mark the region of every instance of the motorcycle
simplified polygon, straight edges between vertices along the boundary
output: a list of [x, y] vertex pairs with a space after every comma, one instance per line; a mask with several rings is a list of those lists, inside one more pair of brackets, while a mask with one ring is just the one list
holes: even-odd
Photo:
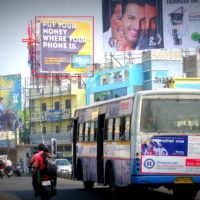
[[13, 174], [13, 172], [11, 166], [6, 166], [4, 170], [5, 176], [6, 174], [9, 179]]
[[38, 196], [40, 196], [41, 200], [48, 200], [52, 197], [56, 195], [55, 182], [55, 178], [50, 175], [47, 173], [43, 171], [42, 172], [38, 169], [36, 169], [37, 177], [37, 186]]
[[19, 165], [17, 165], [13, 167], [13, 173], [17, 176], [21, 176], [23, 174], [23, 170], [21, 166]]

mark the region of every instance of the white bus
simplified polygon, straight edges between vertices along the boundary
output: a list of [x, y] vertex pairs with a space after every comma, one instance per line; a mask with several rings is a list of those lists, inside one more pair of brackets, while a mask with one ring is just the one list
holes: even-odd
[[200, 188], [200, 90], [180, 89], [164, 89], [160, 90], [144, 91], [138, 92], [132, 96], [121, 97], [115, 99], [97, 103], [93, 105], [84, 107], [76, 110], [75, 115], [73, 137], [73, 176], [79, 180], [82, 180], [86, 189], [91, 189], [96, 182], [104, 185], [108, 185], [112, 194], [116, 192], [118, 188], [129, 186], [138, 186], [150, 188], [155, 188], [163, 186], [169, 189], [173, 189], [174, 195], [178, 196], [191, 197], [195, 196]]

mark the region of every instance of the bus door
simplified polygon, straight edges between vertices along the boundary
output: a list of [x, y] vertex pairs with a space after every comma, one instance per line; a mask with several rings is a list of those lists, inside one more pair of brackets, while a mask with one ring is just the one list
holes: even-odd
[[105, 114], [100, 114], [102, 115], [99, 115], [98, 119], [98, 123], [97, 140], [97, 179], [98, 183], [103, 183], [104, 181], [104, 173], [103, 173], [104, 171], [103, 166], [104, 162], [103, 155], [103, 141], [104, 137], [103, 139], [104, 132], [105, 118]]
[[73, 140], [72, 151], [73, 155], [72, 156], [73, 160], [72, 158], [73, 168], [73, 175], [76, 179], [77, 175], [76, 164], [76, 143], [77, 139], [78, 125], [78, 120], [76, 119], [74, 119], [73, 130]]

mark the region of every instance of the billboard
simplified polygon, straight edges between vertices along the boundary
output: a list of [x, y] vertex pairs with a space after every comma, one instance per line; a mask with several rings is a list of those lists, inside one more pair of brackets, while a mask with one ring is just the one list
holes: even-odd
[[16, 127], [20, 125], [21, 105], [21, 77], [20, 73], [15, 75], [10, 75], [0, 76], [0, 129], [3, 130], [15, 130]]
[[93, 62], [94, 58], [93, 51], [93, 17], [87, 17], [78, 18], [68, 17], [58, 18], [52, 17], [40, 17], [40, 68], [39, 72], [44, 73], [60, 73], [77, 74], [75, 73], [84, 74], [88, 74], [92, 72]]
[[103, 47], [105, 52], [113, 52], [133, 50], [158, 49], [163, 48], [200, 48], [200, 34], [199, 30], [200, 22], [200, 1], [196, 0], [186, 0], [182, 1], [170, 0], [145, 0], [141, 1], [137, 0], [102, 0], [103, 28]]

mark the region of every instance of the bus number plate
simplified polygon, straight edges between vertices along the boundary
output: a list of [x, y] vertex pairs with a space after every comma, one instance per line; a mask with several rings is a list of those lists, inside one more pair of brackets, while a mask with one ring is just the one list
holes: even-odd
[[189, 184], [193, 183], [193, 182], [192, 178], [188, 177], [177, 177], [175, 181], [176, 184]]

